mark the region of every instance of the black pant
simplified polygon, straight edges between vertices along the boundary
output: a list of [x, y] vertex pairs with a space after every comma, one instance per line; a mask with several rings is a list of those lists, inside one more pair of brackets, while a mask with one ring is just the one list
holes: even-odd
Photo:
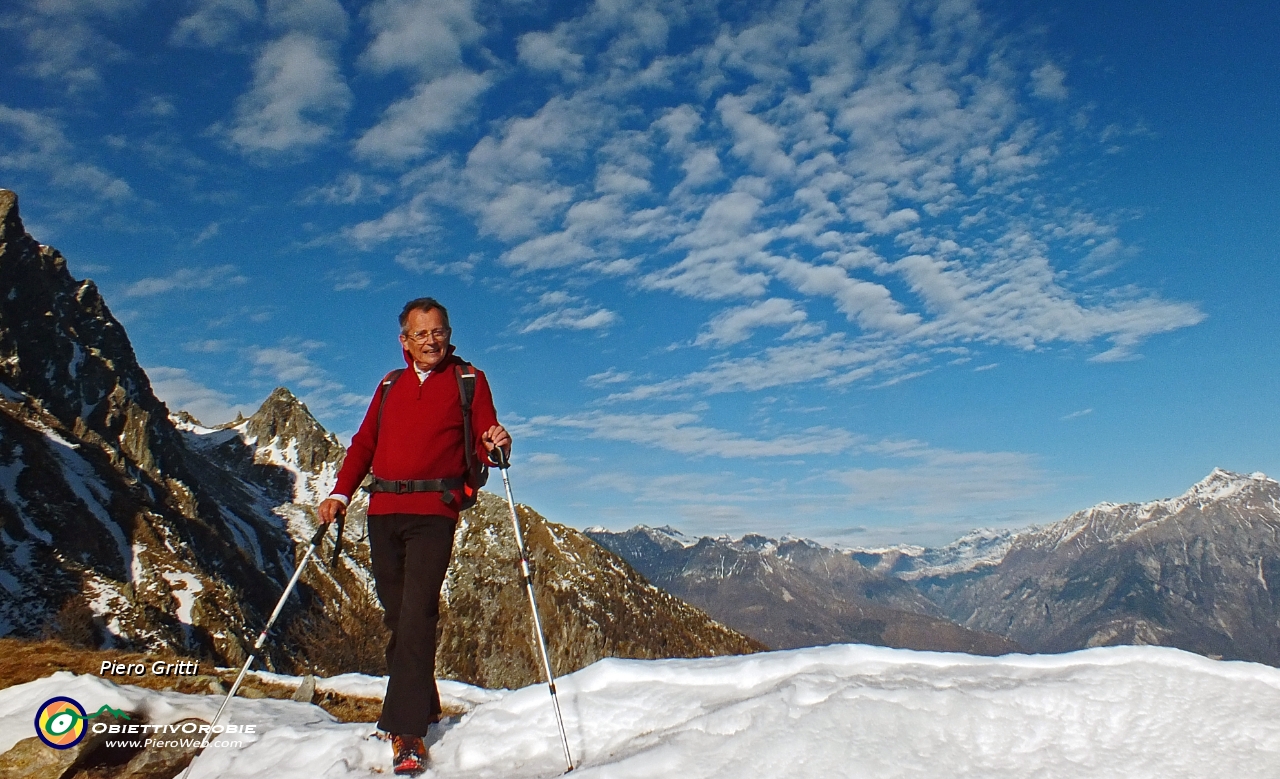
[[385, 614], [385, 623], [391, 633], [386, 652], [389, 682], [378, 726], [389, 733], [425, 736], [430, 724], [438, 720], [441, 708], [434, 675], [440, 592], [451, 556], [455, 526], [454, 520], [441, 516], [405, 514], [370, 515], [368, 522], [372, 567], [377, 593]]

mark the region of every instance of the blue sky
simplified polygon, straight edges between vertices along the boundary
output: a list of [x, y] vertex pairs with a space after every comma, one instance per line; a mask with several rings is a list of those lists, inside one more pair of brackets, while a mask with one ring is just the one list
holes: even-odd
[[459, 352], [490, 374], [501, 415], [516, 435], [516, 497], [574, 526], [672, 523], [689, 533], [789, 533], [852, 545], [945, 542], [974, 527], [1045, 523], [1098, 501], [1146, 500], [1180, 493], [1215, 467], [1276, 474], [1280, 184], [1280, 12], [1274, 3], [985, 3], [960, 0], [723, 3], [649, 0], [562, 4], [452, 0], [14, 0], [0, 23], [5, 60], [0, 89], [0, 185], [18, 191], [29, 231], [64, 252], [74, 275], [93, 278], [127, 328], [161, 398], [212, 425], [253, 409], [275, 385], [290, 386], [331, 430], [350, 436], [379, 377], [400, 364], [394, 318], [404, 300], [430, 293], [450, 307]]

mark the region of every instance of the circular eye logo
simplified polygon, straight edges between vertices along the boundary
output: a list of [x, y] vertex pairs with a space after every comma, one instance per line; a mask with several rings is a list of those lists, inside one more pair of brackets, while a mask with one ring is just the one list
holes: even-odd
[[35, 718], [35, 727], [37, 734], [46, 745], [58, 749], [67, 749], [79, 743], [84, 737], [87, 729], [86, 722], [87, 716], [84, 708], [76, 700], [66, 697], [55, 697], [41, 705]]

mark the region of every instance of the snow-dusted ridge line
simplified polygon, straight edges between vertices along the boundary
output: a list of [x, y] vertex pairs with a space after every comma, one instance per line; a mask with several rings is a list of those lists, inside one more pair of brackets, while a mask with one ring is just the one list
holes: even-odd
[[[846, 645], [697, 660], [605, 660], [557, 680], [577, 776], [589, 779], [678, 776], [684, 779], [809, 779], [828, 776], [1017, 779], [1034, 776], [1070, 779], [1222, 776], [1234, 779], [1272, 779], [1280, 752], [1280, 670], [1257, 664], [1213, 661], [1177, 650], [1151, 647], [1113, 647], [1056, 655], [1015, 655], [993, 658]], [[390, 746], [373, 737], [373, 724], [341, 724], [315, 706], [290, 701], [236, 699], [223, 721], [254, 726], [258, 732], [236, 737], [240, 746], [207, 749], [196, 765], [192, 779], [270, 777], [274, 779], [362, 779], [389, 771]], [[447, 703], [468, 712], [428, 734], [434, 779], [542, 779], [563, 772], [560, 744], [545, 685], [512, 691], [488, 691], [444, 682], [441, 692]], [[98, 677], [63, 673], [0, 691], [0, 751], [32, 735], [32, 713], [48, 697], [65, 694], [94, 709], [104, 704], [146, 713], [155, 724], [212, 715], [222, 696], [196, 696], [116, 686]], [[348, 690], [377, 684], [374, 678], [331, 680]]]

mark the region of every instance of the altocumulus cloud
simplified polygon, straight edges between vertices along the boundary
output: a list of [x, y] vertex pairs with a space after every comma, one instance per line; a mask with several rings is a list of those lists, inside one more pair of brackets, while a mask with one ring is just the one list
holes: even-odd
[[[411, 72], [417, 80], [356, 143], [356, 153], [380, 164], [423, 162], [407, 171], [401, 200], [380, 216], [347, 228], [366, 249], [388, 240], [419, 241], [461, 218], [477, 235], [505, 246], [498, 261], [546, 280], [574, 278], [651, 294], [720, 302], [693, 341], [730, 350], [698, 372], [712, 392], [770, 387], [756, 373], [759, 337], [791, 339], [771, 355], [805, 354], [801, 375], [842, 384], [881, 374], [880, 382], [907, 380], [948, 346], [977, 342], [1031, 350], [1055, 344], [1102, 344], [1095, 361], [1131, 359], [1147, 337], [1202, 322], [1199, 306], [1139, 292], [1119, 294], [1063, 269], [1063, 264], [1126, 251], [1106, 218], [1060, 202], [1043, 186], [1056, 151], [1054, 131], [1033, 120], [1026, 99], [1068, 100], [1065, 70], [1050, 61], [1020, 72], [971, 1], [860, 4], [838, 1], [764, 4], [747, 21], [718, 17], [714, 7], [662, 1], [598, 6], [517, 39], [515, 60], [502, 72], [476, 70], [487, 34], [468, 2], [448, 2], [429, 9], [402, 0], [374, 4], [367, 13], [376, 35], [360, 60], [371, 72]], [[609, 309], [578, 306], [538, 314], [520, 330], [606, 327], [616, 321]], [[519, 89], [527, 111], [494, 117], [479, 107], [482, 92]], [[674, 378], [613, 395], [613, 400], [654, 398], [692, 385], [688, 378]], [[461, 132], [469, 152], [431, 156], [433, 138]], [[430, 115], [415, 109], [430, 93], [441, 109]], [[832, 320], [807, 313], [830, 306], [841, 316]]]

